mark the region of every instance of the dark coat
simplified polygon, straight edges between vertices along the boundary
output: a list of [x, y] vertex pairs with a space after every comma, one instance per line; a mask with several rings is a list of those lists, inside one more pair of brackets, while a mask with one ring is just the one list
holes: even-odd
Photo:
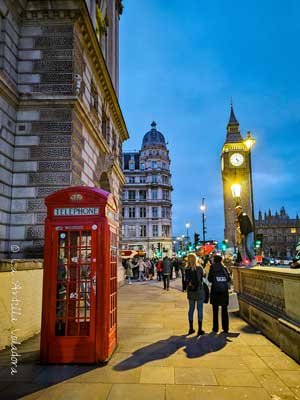
[[197, 267], [193, 270], [192, 268], [188, 267], [185, 270], [185, 283], [187, 290], [187, 298], [191, 300], [204, 300], [204, 292], [202, 283], [203, 279], [203, 271], [202, 267]]
[[165, 274], [170, 274], [171, 272], [171, 267], [172, 263], [170, 258], [166, 257], [165, 257], [162, 262], [162, 273]]
[[228, 271], [225, 266], [221, 263], [215, 263], [211, 265], [210, 270], [208, 276], [208, 281], [212, 283], [212, 284], [210, 292], [210, 303], [214, 305], [223, 306], [228, 306], [229, 302], [229, 291], [227, 290], [226, 292], [222, 293], [216, 293], [214, 285], [214, 276], [218, 273], [223, 270], [225, 275], [229, 283], [231, 279]]
[[237, 218], [239, 223], [240, 229], [242, 235], [246, 236], [251, 232], [253, 232], [253, 227], [251, 222], [247, 214], [243, 212]]

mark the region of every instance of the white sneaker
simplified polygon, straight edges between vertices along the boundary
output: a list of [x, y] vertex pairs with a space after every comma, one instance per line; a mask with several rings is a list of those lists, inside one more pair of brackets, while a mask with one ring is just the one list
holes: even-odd
[[250, 265], [252, 266], [250, 267], [253, 267], [257, 265], [257, 263], [256, 259], [254, 259], [252, 260]]
[[131, 283], [133, 282], [129, 281], [129, 285], [133, 284]]

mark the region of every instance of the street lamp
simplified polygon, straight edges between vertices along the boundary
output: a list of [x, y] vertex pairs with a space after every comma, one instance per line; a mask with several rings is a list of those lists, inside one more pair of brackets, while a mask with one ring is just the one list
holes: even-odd
[[206, 232], [205, 219], [205, 215], [206, 207], [204, 203], [205, 198], [202, 198], [202, 204], [200, 205], [200, 209], [202, 213], [202, 223], [203, 239], [203, 245], [205, 245], [205, 236]]
[[255, 223], [254, 204], [253, 190], [252, 171], [251, 152], [254, 145], [256, 141], [255, 140], [251, 135], [250, 131], [248, 131], [246, 140], [244, 142], [249, 152], [249, 166], [250, 178], [251, 192], [251, 196], [252, 220], [254, 236], [254, 241], [255, 239]]
[[231, 186], [231, 190], [234, 201], [235, 200], [236, 205], [237, 207], [240, 203], [241, 195], [241, 185], [237, 183], [235, 183]]
[[190, 223], [186, 223], [185, 225], [186, 229], [186, 244], [188, 247], [189, 237], [189, 231], [188, 231], [191, 225]]

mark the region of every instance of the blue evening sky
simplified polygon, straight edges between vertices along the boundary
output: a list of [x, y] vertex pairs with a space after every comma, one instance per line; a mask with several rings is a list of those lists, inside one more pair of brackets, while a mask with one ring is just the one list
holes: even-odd
[[200, 231], [201, 219], [199, 207], [203, 196], [206, 200], [208, 237], [222, 240], [224, 225], [222, 187], [220, 165], [220, 152], [226, 136], [226, 127], [229, 117], [231, 96], [242, 134], [250, 130], [257, 141], [252, 156], [255, 206], [256, 216], [259, 209], [276, 211], [283, 205], [292, 218], [300, 211], [300, 63], [299, 41], [300, 33], [300, 3], [296, 0], [258, 0], [249, 2], [237, 0], [186, 0], [126, 0], [120, 23], [120, 102], [131, 138], [124, 145], [125, 151], [140, 149], [143, 136], [150, 128], [153, 119], [158, 123], [157, 129], [164, 134], [170, 151], [173, 187], [173, 235], [185, 234], [185, 222], [191, 222], [191, 232]]

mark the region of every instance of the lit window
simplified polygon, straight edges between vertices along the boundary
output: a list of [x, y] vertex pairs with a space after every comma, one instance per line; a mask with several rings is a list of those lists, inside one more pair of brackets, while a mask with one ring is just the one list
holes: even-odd
[[298, 233], [297, 232], [297, 229], [294, 227], [291, 228], [291, 233], [294, 234]]

